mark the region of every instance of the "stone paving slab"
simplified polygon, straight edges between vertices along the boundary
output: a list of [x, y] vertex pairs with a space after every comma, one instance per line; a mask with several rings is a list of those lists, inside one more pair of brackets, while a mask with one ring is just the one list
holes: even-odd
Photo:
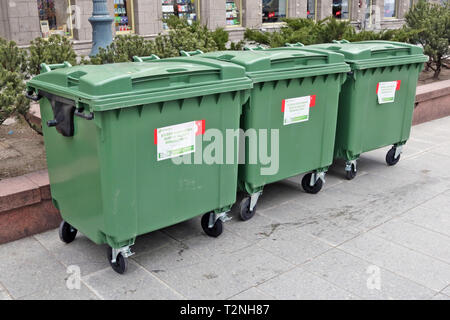
[[[362, 298], [369, 299], [431, 299], [437, 292], [403, 277], [372, 263], [347, 253], [338, 249], [333, 249], [303, 266], [303, 268], [329, 281], [342, 288], [345, 288], [354, 294]], [[375, 272], [380, 275], [379, 287], [375, 283], [371, 287], [369, 275]]]
[[371, 233], [366, 233], [339, 246], [343, 250], [347, 252], [400, 275], [438, 292], [446, 287], [450, 282], [450, 264], [445, 263], [413, 250], [378, 237]]
[[358, 299], [358, 297], [345, 290], [340, 288], [325, 280], [297, 266], [296, 268], [258, 286], [258, 287], [263, 293], [272, 295], [277, 299], [285, 299], [287, 300], [298, 299]]
[[431, 299], [434, 300], [446, 300], [450, 301], [450, 296], [448, 296], [440, 293], [436, 295]]
[[0, 300], [9, 300], [13, 299], [11, 297], [3, 286], [0, 285]]
[[[200, 217], [139, 237], [132, 249], [136, 254], [130, 258], [129, 272], [121, 276], [112, 271], [106, 259], [106, 246], [95, 245], [81, 234], [69, 245], [59, 242], [57, 229], [0, 246], [0, 299], [281, 299], [431, 299], [450, 300], [450, 121], [449, 117], [413, 127], [411, 139], [405, 147], [400, 161], [395, 167], [387, 167], [384, 160], [388, 147], [363, 154], [358, 161], [358, 174], [352, 182], [345, 180], [344, 163], [338, 160], [329, 170], [323, 190], [317, 195], [305, 194], [300, 185], [301, 175], [267, 186], [258, 204], [256, 216], [251, 221], [241, 222], [238, 217], [238, 205], [234, 206], [230, 214], [233, 219], [225, 224], [224, 233], [217, 239], [206, 237], [200, 226]], [[81, 274], [79, 289], [68, 290], [67, 285], [72, 278], [70, 267], [79, 267]]]

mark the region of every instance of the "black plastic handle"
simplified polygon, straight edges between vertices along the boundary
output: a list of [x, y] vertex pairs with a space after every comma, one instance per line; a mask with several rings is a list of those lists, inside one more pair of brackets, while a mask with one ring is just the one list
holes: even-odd
[[88, 120], [92, 120], [94, 117], [94, 113], [92, 112], [88, 113], [90, 114], [86, 114], [82, 111], [84, 110], [75, 109], [74, 115], [82, 118]]
[[36, 95], [31, 91], [32, 92], [26, 91], [25, 96], [27, 98], [34, 101], [39, 101], [42, 97], [42, 96], [38, 94]]

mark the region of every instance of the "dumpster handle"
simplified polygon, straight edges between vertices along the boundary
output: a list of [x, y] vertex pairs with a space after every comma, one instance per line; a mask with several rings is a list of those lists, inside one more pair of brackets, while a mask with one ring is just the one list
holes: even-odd
[[158, 60], [160, 59], [158, 55], [152, 54], [153, 55], [143, 57], [135, 56], [133, 56], [133, 61], [136, 62], [143, 62], [147, 61]]
[[333, 43], [341, 44], [350, 43], [348, 40], [344, 39], [340, 40], [332, 40]]
[[191, 56], [205, 53], [201, 50], [198, 49], [194, 51], [188, 51], [180, 50], [180, 55], [183, 56], [189, 56], [187, 57]]
[[74, 115], [87, 120], [92, 120], [94, 117], [94, 113], [92, 112], [86, 115], [83, 111], [85, 110], [81, 109], [75, 109], [74, 114]]
[[285, 46], [288, 47], [303, 47], [306, 45], [302, 44], [304, 43], [298, 42], [294, 44], [290, 43], [285, 43]]
[[45, 63], [43, 63], [40, 65], [41, 69], [41, 74], [44, 73], [46, 73], [56, 69], [59, 69], [72, 67], [72, 66], [69, 62], [65, 61], [64, 63], [60, 64], [51, 64], [49, 65]]
[[25, 93], [25, 97], [31, 100], [35, 101], [39, 101], [42, 97], [41, 95], [37, 94], [36, 94], [32, 91], [28, 91], [28, 89]]

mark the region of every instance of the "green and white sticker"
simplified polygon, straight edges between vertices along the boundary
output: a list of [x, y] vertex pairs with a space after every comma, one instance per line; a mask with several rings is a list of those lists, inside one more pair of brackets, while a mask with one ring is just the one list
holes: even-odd
[[157, 161], [168, 159], [195, 152], [195, 138], [198, 128], [195, 120], [190, 122], [159, 128], [155, 130], [155, 142], [157, 145]]
[[395, 98], [395, 94], [398, 86], [399, 85], [399, 81], [390, 81], [388, 82], [379, 82], [377, 86], [377, 90], [378, 102], [380, 104], [390, 103], [394, 102]]
[[282, 100], [282, 111], [284, 114], [284, 118], [283, 122], [285, 126], [286, 125], [307, 121], [309, 120], [309, 113], [310, 107], [314, 106], [315, 102], [315, 95], [310, 96], [306, 96], [287, 99]]

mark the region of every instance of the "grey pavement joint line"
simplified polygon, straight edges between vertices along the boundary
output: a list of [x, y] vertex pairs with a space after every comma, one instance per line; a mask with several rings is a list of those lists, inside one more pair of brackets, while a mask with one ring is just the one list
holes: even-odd
[[[341, 248], [336, 248], [336, 249], [341, 251], [365, 262], [369, 264], [377, 265], [380, 269], [383, 269], [392, 273], [401, 278], [406, 279], [416, 284], [417, 285], [424, 287], [437, 293], [440, 293], [434, 289], [429, 287], [410, 278], [400, 274], [393, 270], [389, 268], [383, 266], [379, 266], [372, 261], [370, 261], [362, 257], [356, 255], [352, 253]], [[442, 289], [443, 290], [446, 288]]]
[[[225, 299], [225, 300], [229, 300], [236, 296], [237, 296], [242, 293], [248, 290], [253, 288], [254, 289], [261, 293], [270, 297], [274, 299], [274, 300], [278, 300], [277, 298], [268, 293], [262, 291], [256, 286], [259, 286], [261, 284], [267, 282], [265, 281], [255, 286], [253, 286], [244, 290], [241, 291]], [[277, 277], [278, 275], [274, 276]], [[274, 277], [270, 278], [273, 279]], [[290, 270], [292, 270], [291, 268]]]
[[[428, 257], [446, 264], [450, 265], [450, 263], [447, 261], [436, 257], [421, 251], [418, 251], [417, 249], [406, 246], [396, 241], [391, 240], [384, 237], [380, 235], [375, 233], [370, 233], [374, 236], [385, 241], [390, 242], [396, 245], [412, 251], [419, 254], [424, 255]], [[450, 241], [450, 236], [449, 239]]]
[[[335, 248], [335, 249], [340, 251], [351, 256], [364, 262], [371, 265], [375, 265], [382, 270], [384, 270], [393, 274], [403, 279], [405, 279], [419, 286], [424, 287], [438, 294], [447, 288], [444, 288], [440, 291], [439, 292], [434, 289], [428, 287], [418, 282], [403, 275], [399, 274], [395, 271], [383, 266], [380, 266], [371, 261], [369, 261], [362, 257], [354, 255], [353, 253], [344, 250], [340, 248]], [[324, 278], [318, 273], [312, 272], [313, 271], [306, 270], [325, 280], [328, 280]], [[339, 285], [332, 282], [335, 286], [339, 287]], [[357, 294], [351, 293], [355, 295]], [[343, 289], [345, 288], [340, 288]]]
[[[49, 254], [59, 263], [65, 268], [67, 269], [68, 266], [60, 260], [57, 257], [57, 256], [50, 251], [37, 237], [33, 236], [33, 237]], [[95, 296], [101, 300], [105, 300], [103, 296], [99, 294], [96, 290], [86, 283], [83, 279], [83, 277], [80, 277], [80, 280]]]
[[406, 221], [404, 222], [414, 226], [421, 228], [428, 231], [433, 232], [442, 236], [450, 237], [448, 235], [438, 231], [428, 228], [425, 226], [415, 223], [411, 221]]
[[170, 290], [171, 290], [177, 295], [185, 299], [189, 299], [183, 295], [173, 288], [168, 284], [158, 277], [155, 274], [148, 270], [137, 261], [133, 259], [133, 262], [140, 268], [141, 268], [147, 273], [154, 278], [154, 279], [162, 284]]
[[14, 300], [15, 299], [6, 287], [1, 281], [0, 283], [0, 288], [7, 294], [9, 298]]
[[339, 244], [335, 246], [337, 248], [342, 245], [362, 235], [383, 225], [384, 224], [389, 222], [397, 218], [406, 214], [407, 212], [412, 210], [435, 198], [440, 195], [447, 191], [444, 191], [418, 204], [411, 208], [404, 210], [406, 211], [401, 212], [398, 214], [391, 217], [387, 220], [366, 230], [361, 232], [361, 233], [350, 239], [348, 239]]
[[307, 270], [300, 266], [301, 269], [306, 273], [316, 276], [330, 284], [335, 287], [339, 288], [353, 296], [357, 297], [358, 299], [363, 300], [363, 298], [358, 295], [357, 294], [350, 291], [346, 288], [342, 287], [335, 283], [329, 280], [308, 270]]

